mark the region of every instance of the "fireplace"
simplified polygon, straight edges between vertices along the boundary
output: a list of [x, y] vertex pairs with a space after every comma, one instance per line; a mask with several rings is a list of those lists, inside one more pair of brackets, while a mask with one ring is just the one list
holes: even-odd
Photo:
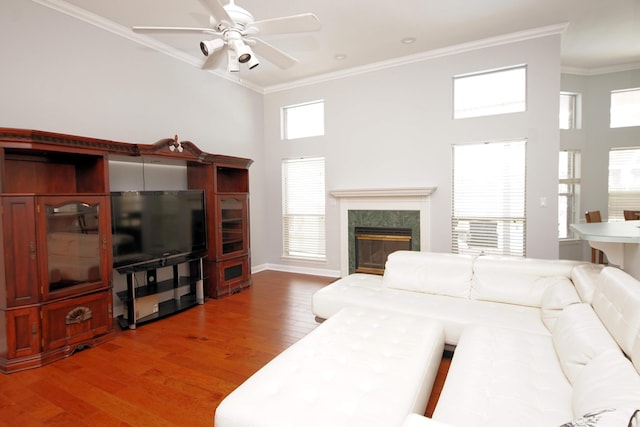
[[429, 199], [436, 187], [407, 188], [402, 188], [331, 190], [330, 194], [339, 202], [340, 220], [340, 273], [342, 277], [355, 272], [355, 227], [408, 228], [412, 229], [411, 242], [411, 251], [429, 250], [430, 246], [429, 233]]
[[357, 227], [355, 227], [355, 273], [361, 273], [376, 274], [383, 275], [386, 261], [389, 254], [398, 250], [411, 250], [412, 242], [412, 230], [408, 228]]
[[[348, 210], [348, 228], [349, 240], [348, 244], [349, 256], [349, 273], [364, 272], [379, 274], [383, 274], [387, 255], [395, 250], [402, 249], [420, 251], [420, 212], [413, 210], [404, 211], [396, 210], [367, 210]], [[367, 257], [371, 259], [363, 261]]]

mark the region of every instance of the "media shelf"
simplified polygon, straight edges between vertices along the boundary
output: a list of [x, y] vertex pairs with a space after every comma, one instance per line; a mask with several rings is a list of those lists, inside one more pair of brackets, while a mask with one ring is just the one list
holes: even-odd
[[[133, 265], [117, 269], [118, 273], [127, 275], [127, 290], [115, 293], [124, 306], [124, 313], [116, 318], [123, 329], [134, 329], [138, 325], [161, 319], [200, 304], [204, 304], [202, 256], [178, 256], [180, 257], [162, 259]], [[157, 268], [172, 268], [172, 278], [156, 281]], [[145, 272], [145, 283], [136, 287], [136, 272]], [[189, 269], [189, 275], [180, 275], [179, 268], [181, 264], [187, 264]]]

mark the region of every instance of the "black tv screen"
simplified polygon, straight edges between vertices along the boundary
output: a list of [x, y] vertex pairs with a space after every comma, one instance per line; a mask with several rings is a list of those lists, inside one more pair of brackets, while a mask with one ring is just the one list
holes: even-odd
[[114, 269], [132, 265], [205, 250], [207, 246], [204, 193], [202, 190], [186, 190], [184, 191], [132, 191], [111, 193], [113, 261]]

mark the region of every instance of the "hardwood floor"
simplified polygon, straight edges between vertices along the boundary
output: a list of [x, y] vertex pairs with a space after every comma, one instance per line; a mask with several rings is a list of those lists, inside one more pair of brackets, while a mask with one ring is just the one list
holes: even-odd
[[[143, 325], [135, 330], [120, 331], [114, 339], [97, 347], [80, 351], [68, 358], [41, 368], [0, 376], [0, 426], [72, 425], [77, 426], [212, 426], [214, 409], [224, 397], [275, 356], [318, 326], [311, 311], [311, 296], [318, 289], [334, 280], [330, 278], [266, 271], [254, 275], [254, 284], [252, 288], [220, 300], [207, 300], [205, 304], [159, 321]], [[449, 364], [445, 357], [427, 413], [431, 412]]]

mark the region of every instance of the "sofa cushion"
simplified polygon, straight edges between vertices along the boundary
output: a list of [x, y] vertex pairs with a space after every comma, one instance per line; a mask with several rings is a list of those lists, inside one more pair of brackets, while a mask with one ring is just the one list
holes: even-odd
[[551, 337], [503, 328], [469, 325], [465, 329], [454, 355], [441, 393], [433, 414], [434, 420], [457, 426], [511, 427], [516, 426], [557, 426], [573, 418], [571, 385], [564, 375], [556, 356]]
[[385, 267], [383, 282], [384, 286], [388, 288], [442, 295], [468, 298], [471, 284], [473, 256], [445, 253], [406, 251], [398, 251], [389, 255]]
[[552, 332], [556, 323], [558, 317], [566, 306], [580, 302], [580, 298], [577, 293], [575, 288], [569, 281], [559, 281], [546, 288], [543, 294], [541, 302], [541, 313], [542, 319], [549, 331]]
[[493, 301], [537, 307], [541, 307], [542, 298], [547, 287], [560, 282], [566, 282], [571, 283], [569, 278], [573, 267], [578, 263], [574, 261], [548, 260], [508, 257], [480, 256], [474, 261], [471, 294], [472, 299]]
[[588, 413], [609, 408], [640, 408], [640, 378], [631, 363], [620, 350], [610, 350], [601, 354], [592, 360], [585, 366], [577, 377], [573, 385], [573, 408], [575, 416], [581, 416]]
[[571, 272], [571, 279], [582, 301], [591, 304], [596, 283], [601, 272], [604, 266], [590, 263], [584, 263], [574, 267]]
[[370, 308], [415, 315], [438, 320], [444, 325], [446, 344], [456, 345], [465, 327], [474, 324], [511, 328], [523, 333], [534, 333], [550, 336], [550, 333], [542, 321], [539, 308], [488, 301], [479, 301], [462, 298], [418, 292], [411, 292], [383, 287], [380, 276], [359, 274], [345, 277], [315, 292], [312, 298], [313, 313], [318, 317], [326, 319], [334, 315], [344, 307], [353, 306]]
[[[638, 281], [627, 273], [617, 268], [611, 267], [605, 267], [602, 271], [596, 284], [592, 304], [602, 322], [626, 354], [634, 358], [633, 348], [640, 330], [640, 291], [640, 285]], [[640, 360], [634, 359], [635, 364], [640, 364]]]
[[555, 349], [562, 368], [569, 381], [573, 383], [585, 365], [600, 354], [608, 350], [618, 350], [619, 348], [597, 316], [590, 305], [582, 303], [569, 306], [564, 309], [559, 317], [555, 328], [552, 334]]

